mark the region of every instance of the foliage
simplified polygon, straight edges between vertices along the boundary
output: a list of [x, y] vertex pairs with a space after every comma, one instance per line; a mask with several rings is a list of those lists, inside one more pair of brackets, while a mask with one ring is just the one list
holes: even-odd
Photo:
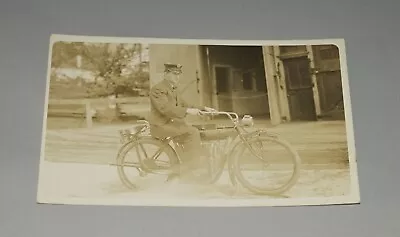
[[132, 70], [130, 63], [135, 54], [141, 53], [141, 44], [121, 44], [99, 43], [69, 42], [58, 42], [54, 44], [52, 54], [52, 68], [65, 67], [76, 67], [76, 61], [78, 54], [82, 60], [81, 69], [92, 71], [96, 73], [94, 82], [89, 82], [83, 83], [87, 91], [87, 97], [92, 97], [105, 96], [113, 94], [117, 96], [120, 94], [137, 94], [136, 88], [146, 88], [146, 84], [148, 84], [149, 76], [147, 72], [142, 69], [141, 63], [138, 70]]

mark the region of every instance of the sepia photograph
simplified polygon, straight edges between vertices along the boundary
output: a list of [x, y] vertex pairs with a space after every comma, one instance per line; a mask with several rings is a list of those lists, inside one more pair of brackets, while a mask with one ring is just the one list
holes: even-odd
[[47, 82], [38, 183], [37, 202], [45, 204], [151, 206], [282, 206], [358, 204], [360, 199], [345, 43], [343, 39], [297, 40], [269, 41], [265, 40], [211, 40], [109, 37], [62, 35], [51, 35], [47, 73], [43, 78]]

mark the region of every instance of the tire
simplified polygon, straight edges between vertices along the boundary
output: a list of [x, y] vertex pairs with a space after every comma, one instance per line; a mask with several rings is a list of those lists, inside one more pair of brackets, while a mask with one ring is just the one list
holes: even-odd
[[260, 188], [253, 185], [244, 177], [240, 168], [239, 162], [242, 158], [241, 154], [248, 148], [243, 142], [239, 145], [241, 149], [237, 154], [232, 157], [232, 161], [233, 165], [232, 168], [238, 181], [243, 187], [252, 192], [256, 194], [263, 195], [277, 195], [281, 194], [285, 192], [294, 186], [297, 181], [299, 177], [301, 162], [300, 156], [291, 146], [288, 142], [282, 139], [276, 137], [264, 136], [260, 136], [262, 137], [250, 138], [248, 141], [250, 145], [255, 142], [262, 141], [266, 141], [273, 142], [284, 147], [286, 151], [290, 153], [291, 157], [291, 161], [294, 166], [293, 173], [291, 177], [288, 182], [281, 186], [277, 188], [272, 189], [264, 188]]
[[[136, 140], [131, 141], [123, 146], [117, 157], [117, 167], [119, 177], [121, 181], [127, 188], [132, 189], [136, 189], [137, 187], [127, 176], [124, 169], [124, 165], [127, 153], [134, 149], [134, 148], [138, 149], [138, 144], [151, 144], [163, 149], [163, 150], [167, 155], [170, 164], [175, 164], [179, 163], [178, 158], [173, 148], [167, 144], [166, 144], [159, 140], [155, 139], [151, 137], [141, 137]], [[142, 169], [147, 173], [150, 173], [152, 171], [149, 169], [143, 169], [143, 162], [139, 159], [137, 163], [135, 163], [134, 167], [128, 167], [131, 168]]]

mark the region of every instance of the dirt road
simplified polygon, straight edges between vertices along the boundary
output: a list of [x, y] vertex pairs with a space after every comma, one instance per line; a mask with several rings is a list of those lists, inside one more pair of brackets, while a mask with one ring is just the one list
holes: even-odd
[[[165, 176], [152, 176], [145, 178], [138, 178], [136, 181], [140, 189], [133, 191], [125, 188], [120, 181], [115, 167], [103, 165], [43, 162], [41, 168], [40, 189], [40, 194], [41, 200], [45, 202], [68, 203], [72, 200], [85, 203], [89, 202], [93, 204], [104, 204], [106, 203], [120, 205], [126, 203], [144, 204], [159, 200], [163, 202], [167, 200], [182, 200], [189, 201], [213, 199], [218, 200], [244, 199], [249, 200], [265, 200], [279, 197], [258, 196], [253, 194], [242, 188], [233, 196], [234, 190], [229, 182], [228, 176], [224, 174], [218, 183], [208, 186], [199, 186], [187, 184], [179, 181], [170, 183], [165, 183]], [[308, 169], [302, 171], [298, 183], [284, 195], [291, 198], [314, 198], [347, 195], [350, 187], [350, 177], [347, 169]]]

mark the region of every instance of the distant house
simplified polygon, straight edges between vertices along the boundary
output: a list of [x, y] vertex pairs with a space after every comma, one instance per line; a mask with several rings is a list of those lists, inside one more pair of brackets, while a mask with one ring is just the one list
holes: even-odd
[[334, 45], [266, 46], [182, 45], [168, 45], [152, 44], [150, 48], [150, 82], [152, 86], [162, 79], [164, 62], [179, 63], [183, 65], [182, 94], [191, 103], [211, 106], [220, 110], [236, 112], [241, 115], [247, 114], [263, 116], [268, 116], [272, 123], [301, 120], [312, 121], [323, 117], [342, 100], [341, 74], [338, 48]]

